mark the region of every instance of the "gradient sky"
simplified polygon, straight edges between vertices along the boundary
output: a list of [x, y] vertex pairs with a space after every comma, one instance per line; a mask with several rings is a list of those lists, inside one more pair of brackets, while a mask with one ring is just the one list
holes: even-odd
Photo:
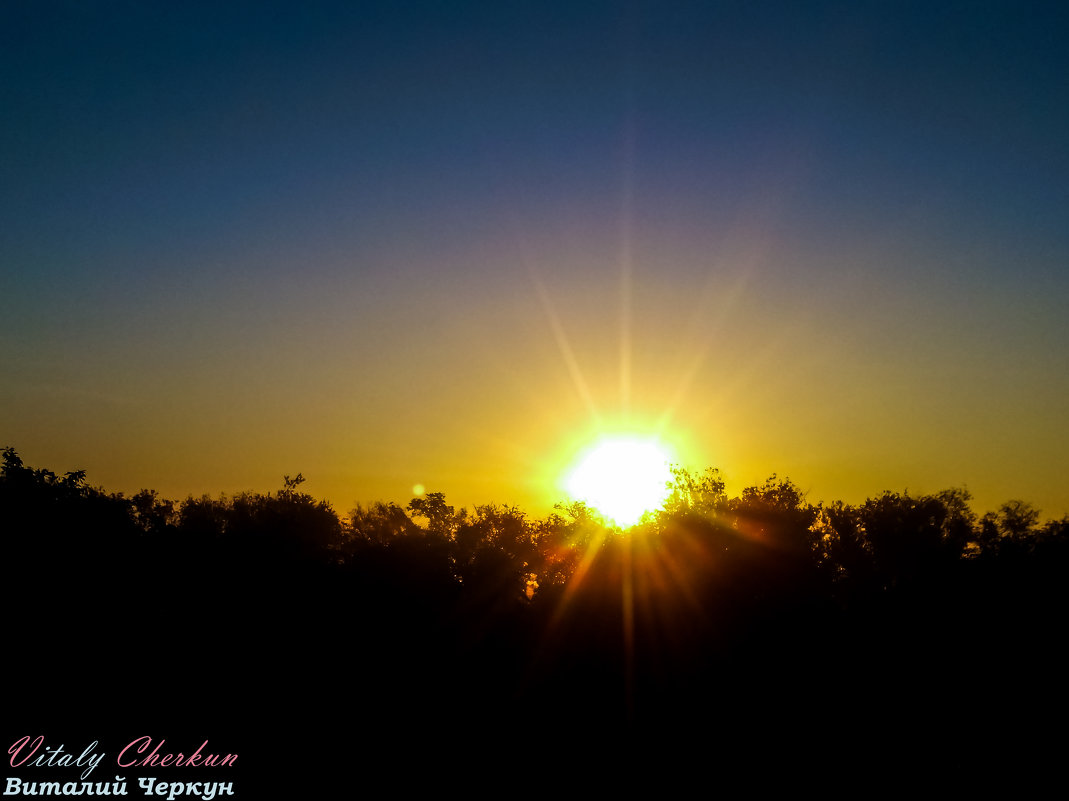
[[540, 515], [564, 495], [558, 481], [571, 458], [600, 427], [659, 432], [689, 468], [721, 467], [735, 492], [774, 473], [791, 477], [815, 500], [856, 502], [887, 489], [925, 492], [966, 485], [980, 512], [1022, 497], [1053, 518], [1069, 513], [1069, 18], [1065, 3], [839, 3], [499, 2], [478, 3], [0, 2], [0, 445], [13, 445], [30, 466], [88, 470], [90, 483], [125, 493], [152, 486], [168, 497], [280, 488], [283, 473], [306, 475], [306, 489], [345, 512], [357, 502], [409, 499], [417, 482], [459, 504], [510, 503]]

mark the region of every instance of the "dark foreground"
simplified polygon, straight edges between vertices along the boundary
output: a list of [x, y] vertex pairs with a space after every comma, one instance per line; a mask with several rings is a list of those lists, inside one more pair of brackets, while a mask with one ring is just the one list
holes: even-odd
[[[396, 793], [451, 788], [470, 794], [544, 794], [585, 787], [594, 792], [651, 781], [671, 798], [696, 777], [708, 793], [808, 786], [857, 795], [886, 787], [1010, 785], [1019, 793], [1058, 773], [1065, 751], [1068, 532], [1064, 521], [1009, 530], [1006, 515], [977, 518], [950, 501], [887, 495], [867, 507], [811, 507], [785, 482], [772, 482], [739, 499], [724, 498], [712, 477], [677, 492], [665, 515], [629, 535], [607, 531], [575, 507], [553, 520], [532, 523], [515, 510], [483, 509], [468, 517], [448, 507], [358, 510], [347, 528], [327, 506], [288, 487], [277, 495], [187, 502], [178, 508], [91, 491], [78, 474], [61, 478], [14, 463], [8, 451], [0, 496], [5, 644], [4, 746], [28, 735], [78, 755], [94, 741], [106, 755], [93, 779], [127, 778], [130, 797], [142, 797], [136, 779], [232, 781], [238, 798], [341, 798], [368, 794], [383, 781]], [[166, 741], [159, 753], [207, 750], [240, 755], [233, 767], [116, 766], [118, 752], [141, 736]], [[10, 767], [3, 777], [75, 779], [73, 767]]]

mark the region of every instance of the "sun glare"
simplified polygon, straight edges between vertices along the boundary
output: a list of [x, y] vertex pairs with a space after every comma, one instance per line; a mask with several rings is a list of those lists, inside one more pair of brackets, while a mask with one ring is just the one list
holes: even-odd
[[637, 522], [645, 512], [658, 508], [668, 496], [667, 484], [671, 479], [670, 458], [664, 447], [655, 440], [624, 436], [604, 437], [580, 455], [566, 481], [567, 489], [575, 498], [586, 502], [621, 526], [630, 526]]

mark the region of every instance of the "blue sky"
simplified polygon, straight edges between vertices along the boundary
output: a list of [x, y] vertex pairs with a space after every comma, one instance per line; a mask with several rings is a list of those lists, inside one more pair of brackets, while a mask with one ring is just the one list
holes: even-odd
[[463, 502], [551, 503], [563, 464], [599, 426], [653, 427], [676, 444], [682, 462], [719, 466], [739, 485], [786, 472], [819, 499], [859, 499], [886, 489], [934, 490], [965, 483], [983, 507], [1024, 496], [1052, 516], [1067, 514], [1069, 226], [1069, 13], [1055, 3], [594, 3], [4, 3], [0, 13], [0, 376], [0, 434], [32, 464], [90, 471], [90, 480], [130, 492], [148, 484], [169, 495], [271, 488], [299, 469], [343, 510], [356, 501], [406, 498], [416, 482]]

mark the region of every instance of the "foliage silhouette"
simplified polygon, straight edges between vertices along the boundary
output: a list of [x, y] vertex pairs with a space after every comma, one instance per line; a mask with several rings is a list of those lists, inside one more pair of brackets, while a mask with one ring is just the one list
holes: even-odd
[[[921, 748], [936, 748], [923, 724], [938, 710], [952, 712], [949, 762], [959, 760], [978, 736], [994, 737], [1004, 717], [1024, 703], [1047, 705], [1058, 695], [1064, 658], [1056, 647], [1068, 607], [1064, 576], [1069, 563], [1069, 518], [1040, 524], [1037, 510], [1016, 500], [978, 518], [961, 488], [920, 496], [889, 491], [858, 505], [811, 503], [793, 482], [775, 476], [730, 498], [719, 472], [676, 469], [665, 507], [626, 532], [608, 525], [583, 503], [561, 504], [545, 519], [533, 520], [516, 507], [489, 505], [457, 510], [439, 492], [413, 499], [406, 508], [383, 502], [353, 509], [344, 520], [327, 503], [299, 490], [304, 476], [285, 477], [280, 491], [169, 501], [146, 489], [129, 498], [87, 485], [85, 473], [31, 469], [8, 447], [0, 473], [4, 607], [68, 622], [60, 640], [47, 627], [28, 625], [16, 629], [26, 668], [46, 682], [63, 682], [72, 652], [103, 697], [127, 697], [134, 657], [160, 682], [182, 687], [174, 712], [208, 714], [219, 679], [207, 664], [241, 680], [229, 686], [228, 705], [255, 720], [272, 718], [341, 733], [371, 753], [383, 753], [417, 721], [424, 738], [451, 743], [460, 726], [487, 734], [480, 746], [500, 756], [516, 738], [563, 737], [577, 714], [607, 742], [657, 731], [675, 745], [692, 720], [717, 721], [704, 735], [724, 749], [744, 736], [767, 737], [759, 722], [776, 719], [792, 744], [777, 756], [800, 763], [838, 753], [859, 766], [886, 765], [898, 739], [912, 733]], [[128, 637], [120, 649], [101, 621], [111, 621]], [[839, 727], [818, 740], [808, 730], [833, 719]], [[71, 604], [83, 604], [91, 613], [72, 617]]]

